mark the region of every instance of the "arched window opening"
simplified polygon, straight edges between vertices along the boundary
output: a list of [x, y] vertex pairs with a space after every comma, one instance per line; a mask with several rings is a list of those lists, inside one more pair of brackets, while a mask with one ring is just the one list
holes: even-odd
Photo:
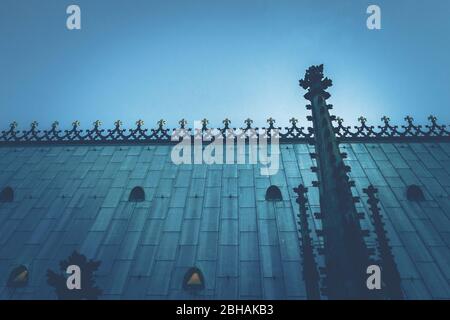
[[419, 186], [415, 185], [409, 185], [406, 192], [407, 198], [410, 201], [421, 201], [425, 200], [425, 198], [422, 190]]
[[141, 202], [145, 200], [145, 192], [143, 188], [138, 186], [138, 187], [133, 188], [131, 192], [130, 191], [129, 200], [131, 202]]
[[277, 186], [273, 185], [267, 189], [265, 199], [268, 201], [281, 201], [283, 200], [282, 195], [280, 190]]
[[184, 277], [183, 284], [183, 288], [186, 290], [194, 291], [198, 291], [204, 289], [205, 285], [204, 278], [202, 273], [200, 269], [193, 267], [187, 271]]
[[14, 192], [12, 188], [11, 187], [7, 187], [3, 189], [0, 194], [0, 202], [13, 202], [14, 200]]
[[9, 276], [7, 283], [7, 287], [13, 288], [17, 288], [24, 287], [28, 284], [29, 273], [27, 267], [23, 266], [25, 265], [20, 265], [12, 270]]

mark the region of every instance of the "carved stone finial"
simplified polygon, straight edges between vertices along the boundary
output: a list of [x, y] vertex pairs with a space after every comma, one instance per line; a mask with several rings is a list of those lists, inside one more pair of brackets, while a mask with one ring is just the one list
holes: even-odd
[[269, 123], [269, 125], [272, 125], [276, 122], [275, 119], [274, 119], [271, 117], [267, 119], [267, 123]]
[[384, 116], [381, 118], [381, 122], [382, 121], [386, 124], [390, 122], [390, 118], [386, 116]]
[[77, 120], [75, 120], [72, 124], [73, 128], [74, 126], [75, 128], [80, 126], [80, 122]]
[[160, 128], [161, 128], [165, 125], [166, 121], [164, 119], [160, 119], [157, 123]]
[[330, 94], [324, 90], [332, 86], [332, 81], [328, 78], [324, 78], [323, 71], [323, 64], [318, 66], [312, 66], [306, 71], [304, 79], [300, 79], [299, 83], [302, 88], [309, 91], [304, 96], [307, 100], [311, 100], [315, 95], [321, 95], [324, 99], [328, 99], [330, 96]]
[[17, 128], [18, 124], [16, 121], [14, 121], [10, 124], [10, 128], [13, 129]]
[[52, 128], [57, 128], [59, 126], [59, 122], [58, 121], [54, 121], [52, 124]]
[[181, 129], [184, 129], [187, 123], [187, 122], [184, 118], [182, 119], [178, 122], [180, 126]]
[[428, 120], [432, 122], [433, 123], [435, 123], [437, 121], [437, 117], [436, 117], [432, 115], [431, 114], [428, 118]]
[[414, 119], [412, 118], [414, 117], [412, 117], [408, 115], [409, 116], [407, 116], [403, 119], [409, 123], [412, 123]]
[[101, 121], [100, 120], [96, 120], [93, 124], [95, 128], [97, 128], [101, 126]]
[[296, 125], [298, 123], [298, 119], [297, 119], [293, 117], [288, 121], [293, 125]]
[[205, 127], [209, 124], [209, 120], [208, 120], [205, 118], [201, 120], [202, 125]]
[[34, 129], [38, 127], [38, 125], [39, 125], [37, 121], [33, 121], [31, 124], [31, 128]]
[[136, 124], [139, 128], [140, 127], [144, 125], [144, 121], [140, 119], [136, 122]]
[[223, 121], [223, 123], [227, 128], [228, 126], [231, 122], [232, 121], [227, 118], [226, 117]]
[[336, 117], [336, 121], [337, 121], [340, 126], [344, 121], [341, 117], [340, 117]]
[[122, 125], [122, 121], [120, 120], [116, 120], [114, 124], [117, 128], [120, 128]]
[[365, 117], [361, 116], [358, 118], [359, 123], [360, 122], [362, 123], [360, 124], [365, 124], [367, 120]]

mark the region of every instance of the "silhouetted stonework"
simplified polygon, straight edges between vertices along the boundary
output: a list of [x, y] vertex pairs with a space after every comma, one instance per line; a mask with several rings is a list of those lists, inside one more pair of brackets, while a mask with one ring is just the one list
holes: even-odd
[[[409, 116], [402, 128], [391, 125], [387, 117], [376, 130], [360, 118], [361, 125], [353, 129], [344, 126], [342, 120], [329, 114], [326, 89], [332, 82], [323, 78], [323, 69], [319, 66], [308, 70], [302, 85], [309, 92], [312, 128], [299, 127], [297, 119], [291, 119], [291, 126], [281, 130], [280, 171], [272, 176], [261, 176], [259, 164], [209, 165], [175, 165], [171, 160], [170, 131], [161, 120], [156, 129], [147, 130], [139, 120], [135, 129], [125, 131], [117, 121], [113, 130], [102, 130], [98, 121], [91, 130], [82, 131], [77, 121], [69, 131], [60, 131], [56, 123], [49, 131], [39, 131], [36, 123], [27, 131], [19, 131], [15, 122], [9, 130], [0, 133], [0, 190], [8, 190], [8, 201], [0, 201], [0, 299], [53, 299], [61, 297], [47, 282], [46, 270], [57, 270], [61, 262], [76, 250], [88, 259], [102, 262], [91, 278], [102, 291], [99, 299], [250, 299], [363, 298], [449, 299], [450, 215], [450, 150], [449, 131], [432, 116], [428, 126], [415, 125]], [[361, 272], [368, 263], [380, 264], [387, 274], [381, 293], [364, 292], [365, 278]], [[8, 287], [9, 276], [16, 270], [27, 270], [27, 280], [23, 287]], [[185, 278], [190, 270], [199, 270], [202, 285], [195, 290], [187, 290]], [[269, 202], [266, 197], [270, 186], [276, 186], [282, 195]], [[423, 194], [419, 201], [407, 193], [412, 186]], [[274, 119], [268, 119], [269, 134], [276, 128]], [[222, 132], [231, 129], [231, 122], [226, 118]], [[244, 130], [253, 129], [251, 119], [246, 119]], [[208, 121], [204, 118], [201, 130], [208, 130]], [[180, 128], [187, 128], [187, 121], [181, 120]], [[336, 239], [336, 246], [327, 239]]]
[[[156, 129], [147, 129], [143, 127], [144, 121], [138, 120], [134, 129], [123, 129], [121, 120], [116, 121], [114, 129], [101, 129], [101, 121], [95, 121], [92, 129], [82, 130], [78, 121], [74, 121], [70, 130], [58, 130], [59, 123], [55, 121], [50, 130], [38, 130], [38, 122], [32, 122], [30, 130], [19, 130], [16, 122], [11, 123], [9, 130], [0, 131], [0, 145], [27, 145], [50, 144], [54, 145], [61, 144], [71, 145], [88, 144], [150, 144], [173, 143], [171, 137], [175, 130], [185, 129], [192, 134], [193, 129], [185, 127], [187, 123], [185, 119], [179, 121], [180, 127], [174, 129], [164, 128], [165, 120], [159, 120]], [[335, 123], [333, 131], [340, 142], [361, 141], [409, 141], [450, 141], [450, 132], [445, 125], [437, 124], [437, 118], [433, 116], [428, 117], [430, 125], [415, 125], [411, 116], [405, 117], [406, 125], [402, 125], [400, 130], [398, 125], [391, 125], [389, 118], [385, 116], [381, 118], [384, 124], [378, 127], [367, 125], [365, 117], [359, 117], [360, 126], [345, 126], [342, 118], [333, 116], [329, 119]], [[202, 130], [215, 129], [222, 132], [223, 137], [227, 138], [227, 130], [234, 129], [241, 129], [243, 133], [252, 130], [257, 131], [261, 129], [266, 130], [266, 134], [270, 137], [277, 130], [277, 135], [282, 143], [305, 142], [314, 141], [313, 129], [309, 127], [298, 126], [298, 121], [295, 117], [289, 120], [290, 126], [277, 128], [275, 119], [269, 118], [266, 122], [270, 125], [266, 127], [252, 127], [253, 120], [249, 119], [244, 120], [245, 126], [237, 128], [233, 128], [229, 119], [223, 120], [224, 128], [209, 128], [207, 119], [202, 119]], [[327, 108], [331, 109], [332, 105], [327, 104]]]

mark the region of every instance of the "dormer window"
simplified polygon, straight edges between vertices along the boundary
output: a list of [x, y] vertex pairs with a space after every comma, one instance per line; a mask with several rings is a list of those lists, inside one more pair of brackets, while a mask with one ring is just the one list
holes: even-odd
[[184, 277], [183, 284], [183, 288], [186, 290], [192, 291], [196, 291], [204, 289], [205, 285], [204, 284], [204, 278], [202, 273], [200, 269], [193, 267], [187, 271]]
[[14, 192], [12, 188], [11, 187], [7, 187], [3, 189], [0, 194], [0, 202], [13, 202], [14, 200]]
[[282, 195], [280, 190], [277, 186], [273, 185], [267, 189], [265, 199], [268, 201], [281, 201], [283, 200]]
[[419, 186], [415, 185], [412, 185], [408, 186], [406, 194], [409, 201], [421, 201], [425, 200], [425, 198], [422, 190]]
[[12, 270], [9, 276], [7, 283], [7, 287], [12, 288], [16, 288], [25, 287], [28, 283], [29, 274], [28, 270], [24, 265], [20, 265]]
[[129, 200], [131, 202], [140, 202], [145, 201], [145, 192], [143, 188], [138, 186], [138, 187], [133, 188], [131, 192], [130, 191]]

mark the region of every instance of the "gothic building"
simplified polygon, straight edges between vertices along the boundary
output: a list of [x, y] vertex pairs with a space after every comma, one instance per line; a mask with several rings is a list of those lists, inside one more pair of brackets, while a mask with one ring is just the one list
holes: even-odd
[[[136, 129], [123, 130], [119, 120], [111, 130], [102, 130], [98, 121], [91, 130], [82, 131], [76, 121], [71, 130], [60, 131], [56, 122], [48, 131], [40, 131], [36, 123], [27, 131], [18, 131], [14, 122], [9, 129], [0, 133], [0, 299], [19, 299], [97, 298], [102, 299], [450, 299], [450, 131], [430, 115], [428, 126], [415, 125], [411, 117], [406, 117], [406, 125], [394, 127], [386, 116], [381, 127], [368, 126], [364, 117], [359, 119], [361, 125], [353, 128], [344, 125], [343, 120], [330, 114], [332, 106], [327, 103], [330, 80], [323, 75], [323, 65], [308, 68], [300, 85], [306, 92], [311, 128], [301, 128], [293, 117], [289, 127], [279, 128], [280, 168], [275, 175], [261, 176], [260, 164], [174, 164], [170, 156], [173, 145], [170, 131], [161, 120], [156, 129], [147, 130], [139, 120]], [[65, 266], [77, 263], [87, 277], [78, 296], [70, 296], [65, 287]], [[381, 289], [367, 289], [368, 267], [373, 265], [381, 267]], [[269, 138], [277, 127], [274, 120], [269, 118], [267, 130]], [[249, 118], [243, 127], [244, 131], [253, 128]], [[223, 134], [232, 123], [226, 119]], [[204, 119], [202, 128], [207, 130], [208, 122]], [[187, 122], [181, 121], [180, 126], [184, 129]]]

